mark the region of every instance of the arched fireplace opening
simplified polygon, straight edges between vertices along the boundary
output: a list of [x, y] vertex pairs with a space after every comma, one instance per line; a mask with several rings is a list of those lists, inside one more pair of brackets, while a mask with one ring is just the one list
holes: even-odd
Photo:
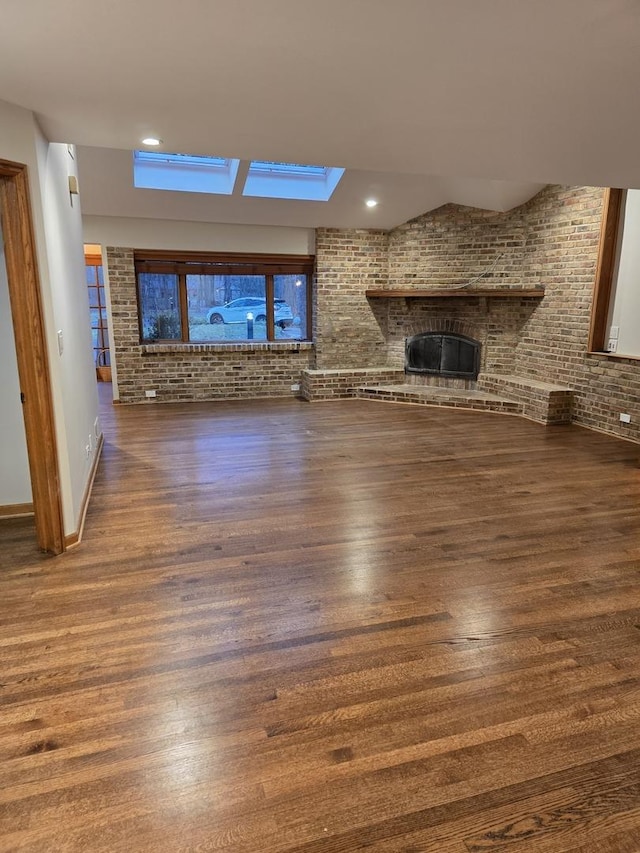
[[459, 378], [475, 380], [478, 376], [480, 365], [480, 342], [461, 334], [437, 332], [424, 332], [405, 339], [405, 373], [435, 375], [443, 377]]

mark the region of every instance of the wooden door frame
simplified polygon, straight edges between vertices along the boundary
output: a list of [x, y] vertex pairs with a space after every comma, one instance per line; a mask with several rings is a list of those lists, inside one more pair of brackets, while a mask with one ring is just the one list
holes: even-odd
[[40, 549], [53, 554], [61, 554], [65, 549], [65, 543], [57, 449], [48, 354], [47, 349], [27, 172], [26, 165], [0, 159], [0, 216], [2, 225], [9, 293], [16, 349], [34, 508], [37, 542]]
[[618, 253], [621, 220], [625, 191], [619, 188], [608, 188], [604, 190], [603, 209], [595, 284], [594, 289], [588, 347], [588, 352], [605, 352], [608, 338], [607, 330], [614, 282], [614, 274]]

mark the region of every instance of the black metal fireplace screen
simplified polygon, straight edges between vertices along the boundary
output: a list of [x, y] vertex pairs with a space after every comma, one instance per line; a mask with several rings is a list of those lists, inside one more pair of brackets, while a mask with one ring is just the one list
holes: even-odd
[[406, 339], [405, 348], [405, 369], [407, 373], [427, 374], [458, 378], [477, 379], [480, 363], [480, 343], [472, 338], [457, 334], [437, 332], [424, 332]]

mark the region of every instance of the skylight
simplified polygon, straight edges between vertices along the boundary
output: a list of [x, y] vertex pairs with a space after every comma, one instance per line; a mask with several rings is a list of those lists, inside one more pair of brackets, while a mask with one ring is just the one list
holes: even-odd
[[[138, 188], [231, 195], [234, 191], [240, 160], [196, 155], [140, 150], [135, 150], [133, 160], [134, 186]], [[345, 171], [341, 168], [270, 161], [251, 161], [242, 194], [249, 197], [318, 201], [328, 201]]]
[[248, 196], [299, 200], [328, 201], [345, 171], [343, 168], [264, 161], [252, 161], [246, 178], [243, 195]]
[[134, 187], [143, 188], [230, 195], [233, 191], [240, 160], [215, 157], [136, 150], [134, 154]]
[[250, 169], [255, 173], [268, 173], [276, 175], [284, 175], [291, 176], [325, 178], [330, 170], [328, 167], [320, 166], [268, 161], [252, 161]]

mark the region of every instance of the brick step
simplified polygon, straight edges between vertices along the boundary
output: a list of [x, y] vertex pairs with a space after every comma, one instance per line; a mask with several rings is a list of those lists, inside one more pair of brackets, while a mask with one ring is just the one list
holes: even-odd
[[538, 422], [548, 424], [570, 423], [574, 392], [570, 387], [548, 383], [540, 380], [519, 376], [484, 373], [478, 377], [478, 388], [485, 392], [502, 395], [523, 404], [523, 415]]
[[306, 369], [301, 371], [301, 394], [307, 401], [316, 401], [341, 398], [346, 398], [354, 396], [356, 387], [364, 384], [373, 386], [382, 383], [402, 382], [405, 372], [401, 369], [382, 366], [379, 367], [343, 369]]
[[506, 413], [523, 414], [523, 403], [506, 399], [497, 395], [482, 391], [467, 389], [458, 389], [434, 386], [410, 384], [362, 386], [355, 389], [355, 396], [362, 399], [370, 399], [379, 401], [412, 403], [422, 405], [452, 407]]

